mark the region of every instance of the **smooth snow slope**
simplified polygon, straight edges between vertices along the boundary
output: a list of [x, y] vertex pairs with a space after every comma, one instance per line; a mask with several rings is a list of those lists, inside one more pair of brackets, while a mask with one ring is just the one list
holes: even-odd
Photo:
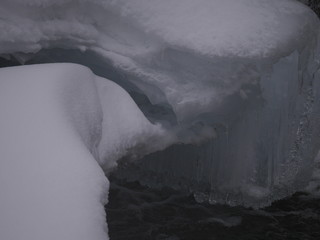
[[168, 134], [162, 129], [160, 125], [152, 125], [146, 118], [133, 101], [129, 94], [123, 89], [115, 83], [100, 77], [96, 77], [96, 82], [99, 95], [103, 108], [102, 138], [99, 144], [100, 161], [103, 168], [107, 171], [116, 166], [116, 161], [125, 156], [138, 157], [163, 148], [170, 143], [161, 141], [165, 135], [168, 139]]
[[105, 219], [104, 206], [106, 202], [109, 184], [93, 155], [100, 139], [102, 114], [92, 73], [84, 67], [69, 64], [49, 65], [5, 68], [0, 70], [0, 133], [0, 149], [1, 154], [0, 167], [0, 239], [6, 240], [13, 239], [54, 240], [107, 239], [107, 227]]
[[[118, 153], [126, 150], [126, 143], [130, 148], [139, 142], [131, 143], [124, 134], [132, 135], [130, 128], [130, 121], [123, 123], [122, 135], [112, 134], [106, 142], [100, 142], [101, 135], [111, 133], [109, 129], [102, 131], [104, 125], [111, 129], [123, 118], [127, 117], [126, 112], [110, 115], [107, 120], [102, 118], [109, 112], [114, 113], [121, 104], [123, 92], [121, 88], [105, 79], [98, 78], [99, 84], [105, 84], [106, 94], [115, 101], [105, 104], [100, 101], [96, 85], [97, 78], [90, 70], [83, 66], [72, 64], [45, 64], [39, 65], [13, 67], [0, 69], [0, 202], [0, 240], [100, 240], [107, 239], [107, 227], [104, 206], [107, 201], [109, 183], [97, 161], [99, 157], [98, 145], [110, 144], [114, 148], [107, 153], [113, 155], [112, 150]], [[144, 128], [148, 127], [152, 132], [152, 124], [147, 125], [146, 120], [142, 114], [136, 113], [139, 109], [130, 99], [125, 99], [127, 111], [137, 114], [132, 115], [133, 122], [145, 121]], [[138, 138], [146, 130], [135, 128], [134, 132]], [[108, 162], [108, 157], [103, 159]]]

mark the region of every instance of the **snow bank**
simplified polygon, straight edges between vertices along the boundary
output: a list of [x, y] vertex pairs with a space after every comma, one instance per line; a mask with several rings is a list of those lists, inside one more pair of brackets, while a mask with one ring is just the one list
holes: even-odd
[[[103, 93], [109, 96], [100, 95], [104, 100], [113, 102], [100, 103], [96, 83], [97, 77], [87, 68], [79, 65], [71, 64], [44, 64], [38, 65], [4, 68], [0, 70], [0, 150], [1, 154], [0, 167], [0, 239], [65, 240], [98, 240], [107, 239], [107, 227], [104, 206], [107, 201], [109, 183], [97, 161], [99, 157], [98, 144], [104, 149], [106, 143], [113, 148], [106, 153], [112, 155], [126, 150], [126, 146], [133, 147], [138, 141], [132, 143], [125, 137], [126, 133], [133, 138], [135, 134], [143, 133], [148, 126], [151, 131], [153, 125], [148, 122], [129, 98], [122, 100], [123, 90], [115, 84], [105, 79], [98, 78], [99, 85], [104, 84]], [[128, 113], [136, 113], [130, 116], [133, 123], [143, 121], [143, 129], [136, 127], [133, 133], [130, 129], [131, 120], [121, 121], [126, 118]], [[122, 126], [121, 135], [112, 131], [120, 121]], [[116, 112], [118, 107], [125, 106], [125, 111]], [[106, 140], [101, 142], [101, 137]]]

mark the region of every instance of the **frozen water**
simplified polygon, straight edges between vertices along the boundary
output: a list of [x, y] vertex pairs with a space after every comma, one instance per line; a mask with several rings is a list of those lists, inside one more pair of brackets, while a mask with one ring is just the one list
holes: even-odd
[[[173, 110], [172, 121], [166, 124], [171, 133], [169, 139], [148, 138], [147, 144], [134, 148], [120, 140], [119, 155], [108, 142], [100, 152], [110, 157], [106, 168], [114, 166], [114, 160], [128, 154], [147, 153], [175, 142], [190, 145], [176, 145], [163, 152], [149, 156], [138, 165], [138, 174], [129, 169], [124, 175], [141, 178], [141, 171], [148, 185], [168, 185], [195, 191], [198, 200], [205, 199], [213, 203], [218, 202], [259, 206], [303, 188], [310, 177], [314, 158], [319, 148], [319, 51], [319, 21], [314, 13], [301, 3], [290, 0], [188, 0], [184, 1], [174, 0], [61, 0], [57, 1], [39, 0], [24, 1], [20, 0], [3, 0], [0, 9], [0, 44], [0, 52], [4, 57], [13, 56], [21, 62], [29, 61], [40, 49], [51, 48], [77, 49], [97, 54], [102, 63], [98, 70], [103, 73], [110, 69], [117, 72], [123, 82], [137, 93], [147, 97], [151, 104]], [[140, 126], [148, 129], [149, 124], [139, 121], [132, 123], [133, 129]], [[156, 111], [152, 118], [163, 122], [168, 119]], [[121, 136], [127, 136], [120, 131], [124, 128], [120, 126], [109, 132], [111, 137], [117, 130]], [[162, 131], [152, 127], [151, 136]], [[126, 99], [127, 95], [120, 90], [119, 95]], [[122, 151], [122, 145], [131, 150]]]
[[[309, 181], [314, 164], [314, 159], [319, 148], [319, 89], [318, 85], [319, 79], [314, 73], [318, 70], [311, 68], [317, 65], [313, 56], [301, 67], [301, 56], [297, 51], [280, 60], [267, 72], [258, 77], [256, 83], [243, 85], [241, 92], [235, 94], [224, 100], [218, 110], [204, 116], [192, 126], [196, 129], [200, 124], [200, 128], [209, 122], [215, 131], [215, 135], [210, 140], [198, 145], [176, 145], [158, 154], [149, 155], [135, 166], [134, 171], [138, 166], [139, 179], [148, 185], [157, 186], [167, 185], [177, 188], [188, 189], [197, 192], [195, 196], [200, 201], [227, 203], [231, 205], [246, 205], [259, 207], [268, 204], [272, 201], [304, 188]], [[129, 176], [134, 179], [132, 170], [124, 170], [123, 175]]]

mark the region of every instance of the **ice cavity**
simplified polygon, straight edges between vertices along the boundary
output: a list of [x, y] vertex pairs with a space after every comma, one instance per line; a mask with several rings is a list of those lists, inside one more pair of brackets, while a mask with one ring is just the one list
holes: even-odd
[[[134, 90], [146, 95], [152, 103], [172, 107], [175, 117], [171, 131], [176, 134], [175, 142], [192, 143], [188, 145], [176, 145], [159, 154], [150, 156], [139, 163], [138, 179], [143, 175], [149, 185], [168, 185], [199, 192], [197, 199], [205, 199], [213, 203], [217, 202], [260, 206], [302, 188], [306, 184], [313, 160], [319, 147], [319, 73], [319, 22], [314, 13], [300, 3], [290, 0], [202, 0], [198, 1], [160, 0], [101, 0], [89, 1], [81, 0], [39, 1], [5, 0], [1, 5], [1, 53], [13, 55], [23, 61], [33, 57], [32, 53], [44, 48], [75, 48], [99, 55], [102, 62], [122, 76], [124, 81], [135, 86]], [[163, 120], [161, 113], [155, 113], [156, 120]], [[131, 169], [126, 175], [135, 175]], [[100, 72], [105, 71], [102, 64]]]
[[[138, 144], [138, 139], [133, 144], [129, 141], [134, 134], [138, 137], [147, 129], [154, 133], [153, 125], [149, 124], [135, 104], [126, 96], [121, 88], [105, 79], [97, 77], [86, 67], [73, 64], [44, 64], [38, 65], [4, 68], [0, 69], [0, 150], [1, 154], [0, 167], [0, 239], [67, 240], [108, 239], [106, 219], [104, 206], [107, 202], [109, 183], [97, 160], [102, 164], [110, 160], [108, 156], [121, 155], [120, 151]], [[127, 117], [126, 112], [130, 112], [133, 123], [142, 121], [141, 129], [125, 120], [119, 125], [123, 128], [117, 131], [113, 124], [118, 124]], [[98, 91], [109, 96], [98, 95], [97, 84], [104, 87]], [[118, 107], [123, 108], [119, 113], [113, 114]], [[130, 126], [136, 127], [132, 133]], [[98, 149], [99, 144], [105, 151]], [[103, 155], [106, 150], [108, 157]]]

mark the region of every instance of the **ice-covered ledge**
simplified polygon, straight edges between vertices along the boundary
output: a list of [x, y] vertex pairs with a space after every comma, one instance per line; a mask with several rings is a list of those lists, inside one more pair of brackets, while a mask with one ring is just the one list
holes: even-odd
[[[307, 183], [313, 160], [319, 147], [319, 20], [308, 8], [296, 1], [286, 0], [124, 0], [53, 0], [3, 0], [0, 7], [1, 17], [0, 53], [13, 55], [22, 61], [35, 57], [35, 53], [45, 48], [79, 49], [87, 53], [94, 52], [101, 57], [94, 59], [100, 61], [99, 73], [107, 75], [110, 69], [117, 72], [123, 82], [129, 83], [135, 87], [127, 91], [136, 91], [148, 97], [153, 104], [161, 104], [172, 107], [177, 124], [169, 129], [177, 136], [168, 140], [191, 144], [175, 146], [166, 151], [148, 158], [139, 163], [140, 170], [149, 185], [167, 185], [190, 189], [198, 193], [199, 199], [237, 204], [260, 206], [300, 189]], [[159, 121], [165, 121], [162, 115], [157, 113], [152, 116]], [[97, 65], [84, 60], [76, 60], [88, 65]], [[125, 174], [134, 174], [131, 170]]]

